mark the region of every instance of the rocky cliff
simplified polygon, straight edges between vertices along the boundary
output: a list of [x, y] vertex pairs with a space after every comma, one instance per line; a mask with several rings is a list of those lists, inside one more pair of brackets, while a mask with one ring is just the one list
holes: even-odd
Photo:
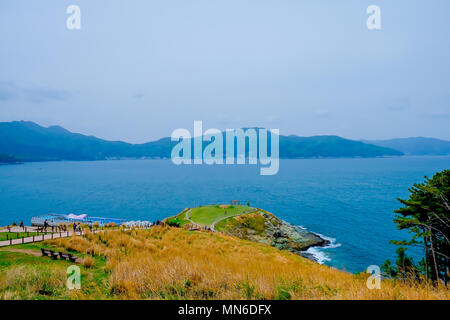
[[327, 245], [328, 241], [313, 233], [301, 228], [292, 225], [282, 220], [270, 213], [263, 210], [258, 210], [257, 212], [229, 218], [218, 223], [215, 229], [229, 235], [256, 242], [268, 244], [283, 250], [287, 250], [298, 254], [302, 254], [302, 252], [313, 246], [322, 246]]

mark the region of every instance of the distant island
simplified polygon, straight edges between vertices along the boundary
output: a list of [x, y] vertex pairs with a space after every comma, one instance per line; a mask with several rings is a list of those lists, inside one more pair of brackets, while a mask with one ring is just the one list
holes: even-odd
[[385, 140], [363, 140], [363, 142], [383, 147], [394, 149], [400, 151], [406, 155], [450, 155], [450, 141], [441, 140], [441, 139], [421, 137], [412, 137], [410, 138], [395, 139]]
[[[151, 142], [140, 144], [132, 144], [120, 141], [110, 141], [91, 136], [71, 132], [59, 126], [43, 127], [33, 122], [27, 121], [14, 121], [12, 122], [0, 122], [0, 153], [13, 157], [21, 161], [28, 162], [32, 161], [87, 160], [126, 159], [155, 158], [170, 158], [172, 149], [176, 142], [167, 137]], [[305, 158], [354, 157], [371, 157], [402, 156], [403, 152], [390, 148], [353, 140], [346, 139], [336, 136], [324, 136], [302, 137], [292, 135], [288, 136], [279, 135], [280, 158], [285, 159]]]

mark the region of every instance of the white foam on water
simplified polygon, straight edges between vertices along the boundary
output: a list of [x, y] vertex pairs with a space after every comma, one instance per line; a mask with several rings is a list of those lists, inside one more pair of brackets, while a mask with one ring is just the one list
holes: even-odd
[[[317, 246], [308, 248], [305, 252], [313, 257], [315, 261], [319, 263], [319, 264], [323, 264], [327, 261], [331, 261], [331, 257], [330, 259], [323, 250], [335, 248], [339, 247], [342, 245], [339, 243], [337, 243], [335, 238], [328, 237], [316, 232], [312, 232], [317, 235], [323, 239], [328, 241], [328, 245], [321, 247]], [[297, 226], [305, 230], [307, 230], [306, 228], [302, 226]]]
[[305, 252], [313, 257], [313, 260], [320, 264], [324, 264], [327, 261], [331, 261], [331, 259], [323, 252], [318, 249], [318, 247], [309, 247]]

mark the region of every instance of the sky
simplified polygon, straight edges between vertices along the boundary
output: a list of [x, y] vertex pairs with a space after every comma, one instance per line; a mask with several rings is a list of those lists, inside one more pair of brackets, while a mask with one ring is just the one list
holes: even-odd
[[[69, 130], [106, 139], [140, 143], [168, 136], [177, 128], [185, 128], [193, 132], [193, 120], [202, 120], [204, 128], [228, 129], [257, 126], [280, 130], [280, 134], [306, 136], [332, 134], [352, 139], [381, 139], [422, 136], [450, 139], [450, 2], [446, 0], [369, 0], [69, 0], [1, 0], [0, 5], [0, 121], [29, 120], [45, 126], [59, 125]], [[367, 15], [366, 10], [369, 5], [378, 5], [381, 10], [381, 30], [369, 30], [366, 25]], [[81, 10], [81, 30], [69, 30], [66, 26], [68, 5], [78, 5]]]

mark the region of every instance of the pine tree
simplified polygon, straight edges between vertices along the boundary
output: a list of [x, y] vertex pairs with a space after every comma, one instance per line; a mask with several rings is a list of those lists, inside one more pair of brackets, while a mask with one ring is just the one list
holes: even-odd
[[403, 246], [419, 246], [423, 248], [424, 252], [424, 258], [416, 268], [421, 271], [426, 278], [435, 282], [440, 281], [446, 284], [449, 283], [450, 277], [449, 271], [450, 265], [450, 188], [450, 170], [446, 170], [436, 173], [431, 179], [425, 177], [425, 183], [415, 184], [409, 190], [411, 194], [408, 200], [397, 199], [405, 206], [393, 212], [399, 213], [394, 220], [399, 229], [408, 229], [413, 235], [409, 241], [392, 241], [392, 243]]

